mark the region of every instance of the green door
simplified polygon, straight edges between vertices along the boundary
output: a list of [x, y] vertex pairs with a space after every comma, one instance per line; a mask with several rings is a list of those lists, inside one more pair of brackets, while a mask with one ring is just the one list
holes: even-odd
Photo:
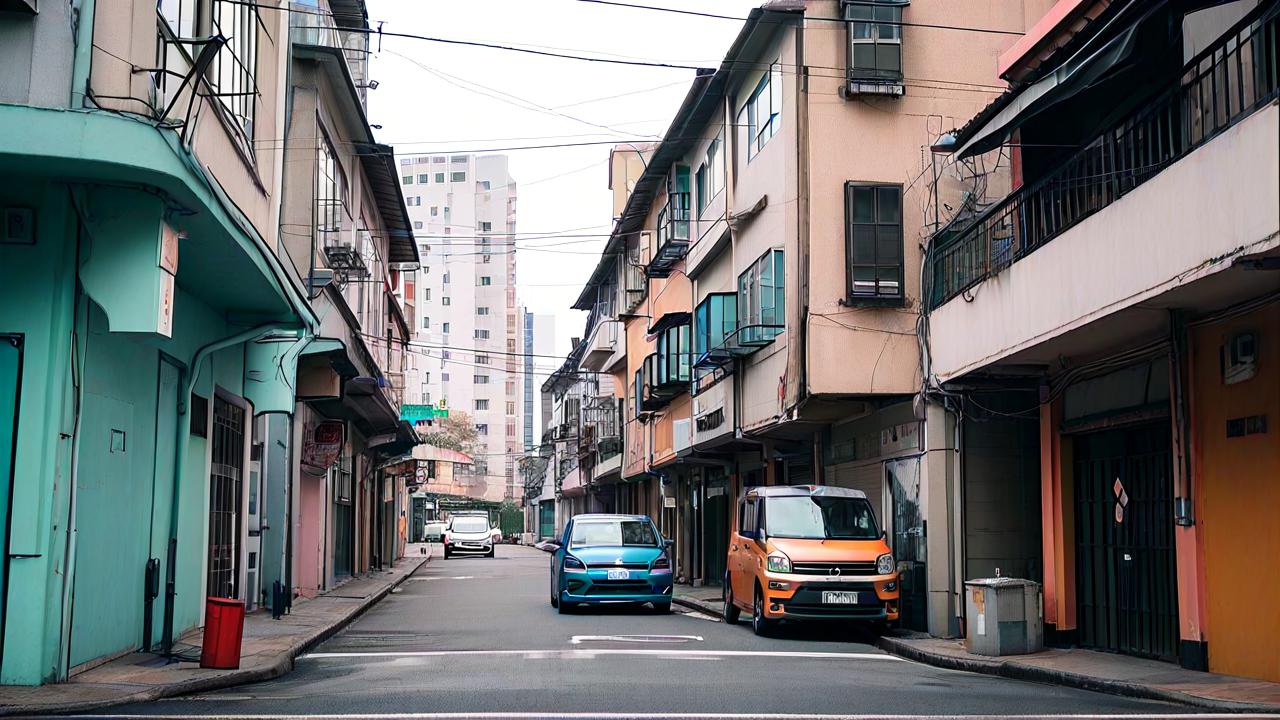
[[[18, 395], [21, 374], [22, 340], [21, 336], [0, 335], [0, 521], [3, 534], [0, 538], [0, 549], [3, 553], [0, 557], [0, 653], [3, 651], [4, 626], [9, 550], [10, 506], [14, 452], [16, 445], [16, 434], [18, 403]], [[0, 655], [0, 664], [4, 658]]]

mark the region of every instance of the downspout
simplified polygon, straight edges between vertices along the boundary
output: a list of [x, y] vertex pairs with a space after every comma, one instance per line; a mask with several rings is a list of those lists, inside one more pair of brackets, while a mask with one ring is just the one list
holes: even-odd
[[80, 0], [75, 16], [75, 49], [73, 57], [70, 104], [71, 109], [81, 108], [88, 95], [88, 87], [92, 63], [92, 44], [95, 13], [95, 0]]
[[[798, 343], [797, 386], [791, 411], [795, 411], [804, 404], [806, 398], [810, 354], [807, 347], [810, 301], [809, 294], [810, 244], [809, 232], [810, 196], [810, 168], [809, 157], [810, 141], [808, 105], [808, 78], [805, 64], [805, 21], [802, 15], [796, 26], [796, 57], [797, 177], [797, 297], [800, 301], [798, 309], [798, 337], [790, 341]], [[819, 481], [820, 469], [816, 464], [814, 468], [815, 481]]]
[[273, 330], [298, 331], [296, 326], [283, 323], [271, 323], [252, 328], [226, 338], [209, 343], [198, 349], [185, 374], [178, 400], [175, 440], [176, 455], [174, 465], [169, 524], [169, 539], [167, 548], [164, 623], [162, 638], [162, 655], [172, 656], [176, 589], [176, 557], [181, 488], [190, 435], [190, 422], [185, 420], [189, 412], [189, 399], [193, 391], [202, 364], [214, 352], [253, 340]]

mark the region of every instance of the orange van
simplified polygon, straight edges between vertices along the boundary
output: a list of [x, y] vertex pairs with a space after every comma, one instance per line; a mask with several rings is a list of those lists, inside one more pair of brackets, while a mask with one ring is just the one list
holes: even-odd
[[743, 610], [750, 612], [752, 627], [756, 635], [768, 635], [781, 620], [834, 620], [866, 623], [878, 633], [899, 619], [899, 579], [894, 559], [865, 494], [857, 490], [824, 486], [777, 486], [749, 488], [739, 501], [730, 542], [724, 590], [724, 621], [735, 624]]

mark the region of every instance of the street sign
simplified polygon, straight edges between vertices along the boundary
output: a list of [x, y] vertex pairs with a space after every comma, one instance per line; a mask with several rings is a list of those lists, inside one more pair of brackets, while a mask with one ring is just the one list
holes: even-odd
[[431, 405], [402, 405], [400, 412], [400, 419], [414, 424], [425, 421], [432, 421], [438, 418], [448, 417], [448, 411], [442, 404], [439, 407]]

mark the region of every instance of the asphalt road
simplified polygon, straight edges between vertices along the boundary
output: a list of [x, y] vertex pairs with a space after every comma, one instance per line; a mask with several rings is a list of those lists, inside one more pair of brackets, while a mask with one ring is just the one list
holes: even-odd
[[829, 626], [794, 628], [777, 639], [756, 638], [745, 623], [731, 626], [692, 612], [660, 616], [647, 609], [586, 610], [562, 616], [549, 606], [548, 555], [530, 548], [503, 546], [496, 558], [432, 559], [393, 593], [346, 629], [299, 659], [293, 672], [277, 680], [190, 697], [112, 709], [109, 715], [230, 716], [366, 715], [435, 717], [453, 713], [485, 713], [484, 718], [515, 712], [567, 718], [581, 713], [633, 717], [696, 714], [743, 717], [812, 714], [843, 716], [916, 715], [1024, 715], [1167, 714], [1187, 712], [1183, 707], [934, 668], [885, 655], [857, 633]]

